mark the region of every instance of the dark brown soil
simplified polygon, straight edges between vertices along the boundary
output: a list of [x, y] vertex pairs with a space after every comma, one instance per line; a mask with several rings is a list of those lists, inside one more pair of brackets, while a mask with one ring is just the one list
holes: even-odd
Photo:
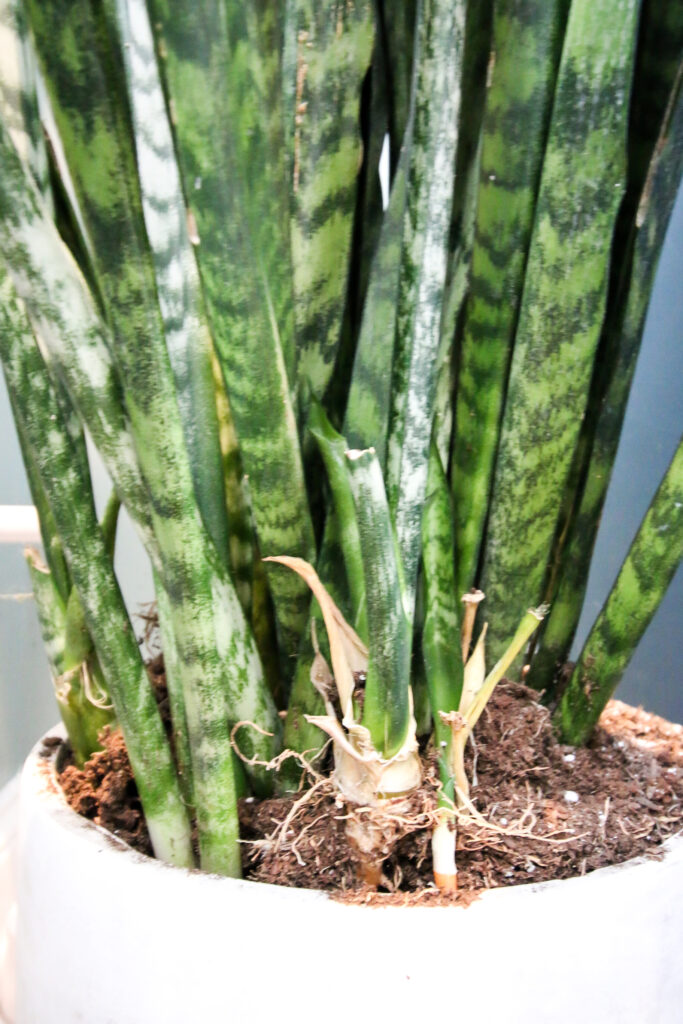
[[69, 803], [77, 812], [125, 840], [132, 848], [152, 856], [152, 849], [122, 735], [119, 730], [111, 732], [107, 729], [103, 736], [104, 750], [94, 755], [82, 770], [71, 764], [67, 764], [60, 774], [60, 782]]
[[[661, 842], [683, 828], [683, 727], [617, 701], [610, 702], [588, 747], [564, 747], [554, 738], [547, 710], [537, 703], [535, 693], [522, 685], [506, 682], [498, 687], [476, 729], [476, 751], [469, 753], [472, 807], [458, 823], [458, 900], [469, 900], [478, 889], [577, 876], [643, 854], [656, 855]], [[384, 867], [383, 893], [371, 895], [357, 883], [354, 860], [345, 837], [346, 808], [325, 780], [295, 797], [240, 801], [244, 877], [278, 884], [329, 890], [350, 901], [445, 902], [431, 882], [430, 828], [438, 787], [433, 755], [425, 751], [425, 780], [405, 816], [405, 832]], [[79, 771], [72, 765], [63, 770], [61, 779], [67, 798], [76, 810], [114, 832], [144, 854], [151, 850], [122, 740], [116, 732], [105, 739], [105, 749]], [[159, 698], [164, 699], [163, 677], [158, 666], [155, 679]]]

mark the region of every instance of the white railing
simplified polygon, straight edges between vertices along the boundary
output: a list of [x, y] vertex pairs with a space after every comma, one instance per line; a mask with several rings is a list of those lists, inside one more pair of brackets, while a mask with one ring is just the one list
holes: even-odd
[[40, 543], [41, 538], [37, 513], [35, 507], [31, 505], [0, 505], [0, 543]]

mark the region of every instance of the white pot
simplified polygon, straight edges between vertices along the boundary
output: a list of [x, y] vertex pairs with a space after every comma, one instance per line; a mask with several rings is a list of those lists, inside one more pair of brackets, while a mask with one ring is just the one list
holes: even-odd
[[14, 961], [15, 943], [16, 911], [15, 884], [19, 780], [16, 776], [0, 790], [0, 1024], [11, 1024], [14, 1017], [15, 989], [15, 966]]
[[190, 1024], [337, 1021], [475, 1020], [479, 1022], [669, 1024], [680, 1021], [683, 1002], [683, 840], [669, 841], [662, 861], [643, 860], [594, 872], [584, 878], [488, 891], [469, 908], [378, 908], [341, 905], [321, 893], [219, 878], [166, 866], [135, 853], [108, 834], [77, 816], [66, 804], [49, 766], [33, 752], [23, 771], [21, 798], [17, 1011], [16, 1024]]

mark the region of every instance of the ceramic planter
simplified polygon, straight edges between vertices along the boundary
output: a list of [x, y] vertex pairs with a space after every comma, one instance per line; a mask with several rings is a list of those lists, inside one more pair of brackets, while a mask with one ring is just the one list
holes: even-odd
[[14, 962], [16, 915], [15, 855], [17, 840], [18, 792], [18, 779], [15, 777], [0, 790], [0, 1024], [11, 1024], [14, 1018], [15, 990], [15, 966]]
[[181, 1024], [232, 1021], [340, 1021], [349, 1014], [354, 1021], [438, 1019], [519, 1022], [673, 1023], [680, 1020], [683, 991], [680, 952], [683, 947], [683, 839], [669, 840], [662, 860], [641, 860], [595, 872], [583, 878], [489, 891], [468, 908], [378, 908], [341, 905], [321, 893], [226, 879], [169, 867], [131, 851], [114, 837], [81, 818], [68, 807], [56, 783], [53, 768], [35, 750], [24, 768], [21, 791], [16, 1024]]

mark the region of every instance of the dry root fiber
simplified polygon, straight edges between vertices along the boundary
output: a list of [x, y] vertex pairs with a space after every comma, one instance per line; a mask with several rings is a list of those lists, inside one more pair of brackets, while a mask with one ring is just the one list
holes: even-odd
[[[277, 884], [324, 889], [354, 902], [437, 903], [471, 900], [473, 893], [483, 888], [574, 876], [645, 853], [656, 854], [661, 841], [683, 829], [683, 728], [615, 701], [611, 702], [591, 743], [585, 748], [564, 747], [555, 740], [546, 711], [525, 686], [500, 684], [476, 729], [476, 759], [469, 747], [466, 767], [472, 783], [469, 802], [458, 814], [458, 896], [441, 896], [432, 883], [431, 834], [437, 811], [438, 773], [429, 752], [423, 753], [424, 775], [422, 786], [407, 798], [394, 820], [379, 883], [384, 892], [373, 894], [358, 881], [358, 853], [348, 841], [347, 830], [366, 826], [367, 809], [347, 807], [322, 769], [311, 777], [311, 785], [293, 797], [241, 801], [240, 812], [243, 841], [243, 866], [245, 877]], [[70, 800], [82, 811], [147, 853], [144, 823], [120, 737], [115, 734], [107, 740], [107, 749], [79, 772], [73, 767], [68, 774]], [[116, 776], [115, 786], [106, 779], [110, 769]]]

